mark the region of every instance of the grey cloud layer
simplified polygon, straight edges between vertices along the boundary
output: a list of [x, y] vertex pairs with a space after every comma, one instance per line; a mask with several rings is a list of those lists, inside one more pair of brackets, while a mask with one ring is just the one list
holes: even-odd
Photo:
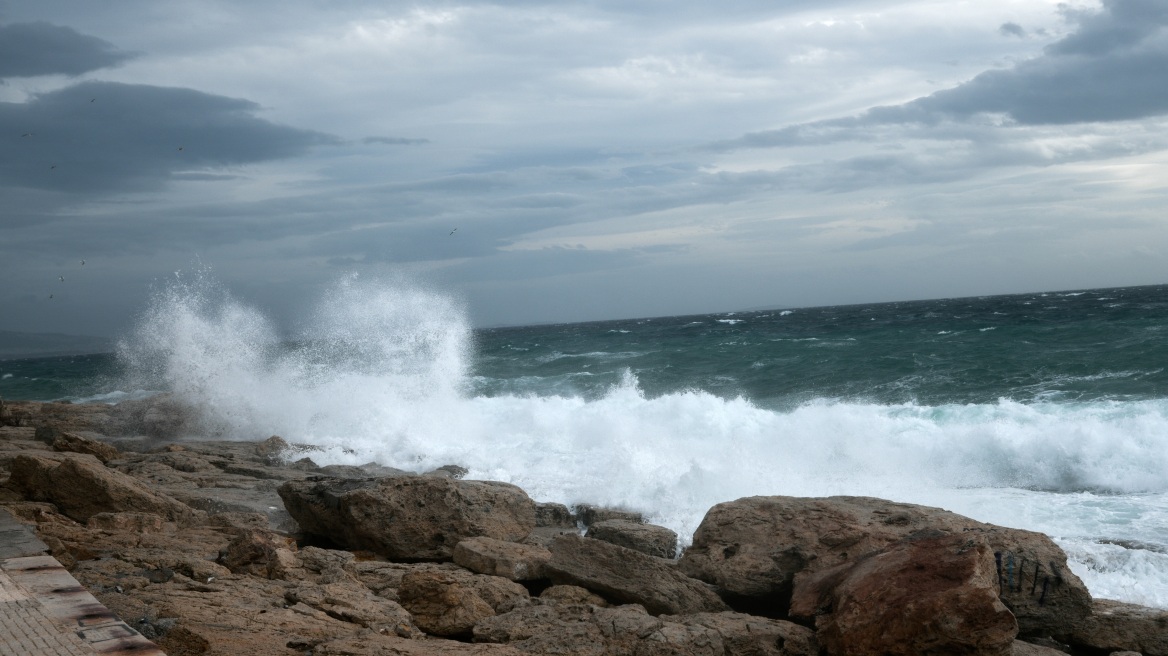
[[122, 52], [112, 44], [95, 37], [81, 34], [72, 28], [54, 25], [46, 22], [0, 24], [0, 78], [27, 77], [59, 74], [75, 76], [91, 71], [117, 65], [133, 57], [133, 53]]
[[36, 96], [26, 103], [0, 103], [0, 186], [53, 190], [72, 194], [99, 193], [159, 188], [175, 172], [226, 166], [299, 156], [315, 145], [338, 143], [337, 139], [321, 133], [277, 125], [255, 116], [259, 106], [249, 101], [218, 96], [187, 89], [100, 82], [86, 82]]

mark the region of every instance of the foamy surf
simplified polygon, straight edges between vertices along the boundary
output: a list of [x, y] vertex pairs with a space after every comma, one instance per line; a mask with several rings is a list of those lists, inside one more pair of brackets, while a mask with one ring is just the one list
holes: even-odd
[[763, 408], [746, 398], [723, 398], [698, 389], [647, 396], [631, 371], [598, 398], [559, 394], [476, 395], [472, 391], [473, 336], [463, 310], [448, 297], [412, 287], [383, 285], [353, 277], [340, 281], [314, 310], [291, 346], [261, 312], [241, 304], [201, 275], [162, 289], [119, 352], [135, 379], [127, 389], [168, 389], [201, 410], [207, 429], [241, 439], [261, 439], [273, 434], [320, 449], [311, 456], [320, 464], [358, 464], [371, 461], [417, 472], [453, 462], [469, 468], [471, 477], [515, 482], [538, 500], [623, 506], [643, 511], [688, 539], [710, 505], [750, 495], [866, 495], [943, 507], [980, 520], [1049, 533], [1068, 550], [1073, 567], [1096, 595], [1168, 608], [1168, 555], [1156, 549], [1168, 545], [1168, 403], [1162, 400], [924, 405], [815, 400], [784, 411]]

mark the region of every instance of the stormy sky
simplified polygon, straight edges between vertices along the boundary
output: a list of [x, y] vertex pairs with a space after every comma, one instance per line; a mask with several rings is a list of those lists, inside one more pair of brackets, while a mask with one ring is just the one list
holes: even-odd
[[287, 324], [344, 276], [420, 285], [461, 298], [477, 325], [517, 324], [1160, 283], [1168, 282], [1168, 4], [1161, 0], [981, 2], [858, 0], [703, 2], [476, 2], [141, 0], [99, 3], [82, 0], [0, 1], [0, 330], [117, 336], [141, 312], [150, 292], [178, 272], [206, 268], [235, 296]]

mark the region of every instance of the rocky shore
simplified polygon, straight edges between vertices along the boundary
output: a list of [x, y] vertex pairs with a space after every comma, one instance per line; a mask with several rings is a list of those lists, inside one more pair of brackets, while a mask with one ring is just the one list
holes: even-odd
[[0, 401], [0, 506], [36, 530], [58, 560], [105, 605], [172, 656], [195, 654], [301, 655], [556, 654], [653, 656], [670, 654], [832, 656], [939, 654], [995, 655], [1130, 654], [1168, 656], [1168, 612], [1090, 597], [1058, 546], [1043, 534], [985, 524], [939, 509], [860, 497], [750, 497], [712, 507], [683, 554], [676, 554], [677, 536], [630, 510], [542, 503], [507, 483], [464, 480], [457, 464], [419, 475], [379, 466], [317, 466], [310, 450], [274, 437], [257, 442], [196, 438], [181, 406], [164, 396], [114, 406]]

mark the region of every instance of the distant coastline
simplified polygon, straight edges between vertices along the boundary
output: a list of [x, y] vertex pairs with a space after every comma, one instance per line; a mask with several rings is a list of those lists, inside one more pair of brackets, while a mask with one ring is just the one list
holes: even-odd
[[9, 331], [0, 331], [0, 360], [10, 360], [30, 358], [81, 355], [107, 353], [114, 351], [114, 340], [109, 338], [53, 333], [29, 333]]

